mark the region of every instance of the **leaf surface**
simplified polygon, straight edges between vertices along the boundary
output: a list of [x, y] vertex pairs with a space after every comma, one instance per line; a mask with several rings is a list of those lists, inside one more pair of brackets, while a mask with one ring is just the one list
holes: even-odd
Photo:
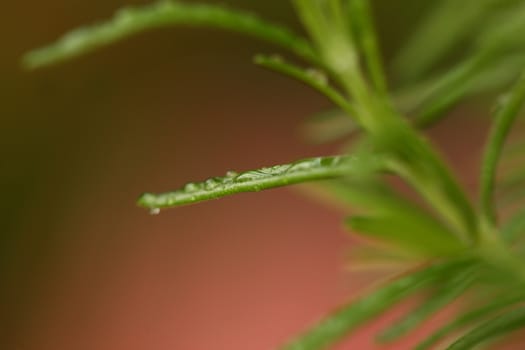
[[159, 209], [194, 203], [243, 192], [251, 192], [310, 181], [328, 179], [347, 176], [366, 176], [383, 168], [383, 158], [376, 156], [366, 155], [368, 156], [339, 156], [310, 158], [283, 165], [277, 165], [240, 173], [230, 172], [224, 177], [211, 178], [199, 183], [188, 183], [181, 189], [175, 191], [159, 194], [145, 193], [138, 200], [138, 205], [155, 211]]

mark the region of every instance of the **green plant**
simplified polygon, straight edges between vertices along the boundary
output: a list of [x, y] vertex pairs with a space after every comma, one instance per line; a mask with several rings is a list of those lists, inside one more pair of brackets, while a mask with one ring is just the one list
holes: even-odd
[[[230, 173], [198, 183], [189, 183], [180, 190], [162, 194], [143, 193], [137, 203], [156, 214], [162, 209], [238, 193], [316, 180], [329, 180], [318, 184], [336, 199], [360, 210], [358, 214], [344, 221], [352, 232], [370, 239], [358, 248], [369, 259], [395, 260], [417, 265], [372, 292], [344, 306], [283, 347], [287, 349], [322, 349], [335, 344], [357, 327], [409, 296], [424, 291], [430, 295], [378, 336], [378, 341], [389, 342], [407, 334], [435, 312], [464, 295], [470, 299], [458, 312], [458, 316], [419, 345], [416, 349], [427, 349], [446, 338], [449, 349], [468, 349], [525, 326], [525, 292], [525, 262], [522, 236], [525, 231], [525, 213], [516, 209], [523, 199], [524, 169], [506, 171], [496, 184], [497, 167], [502, 156], [514, 165], [525, 149], [523, 142], [503, 154], [504, 143], [525, 100], [525, 44], [519, 34], [525, 32], [525, 2], [518, 0], [464, 0], [459, 10], [457, 0], [441, 0], [436, 2], [394, 61], [394, 79], [388, 82], [381, 60], [367, 0], [292, 0], [309, 39], [298, 36], [287, 29], [267, 22], [253, 15], [212, 5], [193, 5], [167, 1], [147, 6], [121, 9], [111, 21], [76, 30], [48, 47], [31, 52], [23, 59], [27, 67], [34, 68], [68, 59], [146, 29], [177, 24], [216, 27], [236, 31], [268, 41], [295, 54], [306, 69], [286, 61], [280, 56], [256, 55], [255, 64], [292, 77], [310, 86], [331, 100], [339, 110], [331, 118], [346, 118], [346, 128], [335, 131], [334, 137], [352, 137], [353, 144], [344, 155], [308, 159], [240, 173]], [[482, 163], [478, 205], [473, 204], [437, 151], [425, 137], [422, 129], [442, 119], [450, 108], [465, 98], [482, 92], [498, 91], [510, 83], [514, 84], [495, 109], [493, 124], [486, 146]], [[391, 177], [401, 178], [419, 197], [418, 201], [410, 200], [392, 185]], [[468, 48], [460, 56], [453, 49], [460, 44]], [[498, 209], [498, 204], [518, 204], [504, 211]]]

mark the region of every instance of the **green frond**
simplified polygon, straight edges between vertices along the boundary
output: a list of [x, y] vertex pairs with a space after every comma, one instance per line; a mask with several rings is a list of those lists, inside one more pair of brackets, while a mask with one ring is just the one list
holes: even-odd
[[397, 249], [392, 249], [392, 246], [378, 241], [358, 241], [351, 249], [346, 257], [348, 271], [355, 272], [371, 271], [385, 273], [395, 273], [401, 271], [405, 271], [421, 263], [421, 258], [416, 256], [408, 252]]
[[494, 203], [499, 211], [506, 211], [510, 209], [513, 209], [517, 207], [523, 207], [525, 204], [525, 187], [520, 187], [511, 192], [507, 193], [504, 195], [497, 198]]
[[482, 343], [499, 336], [505, 335], [515, 330], [525, 326], [525, 307], [520, 307], [515, 309], [508, 311], [503, 314], [493, 318], [476, 327], [461, 337], [446, 349], [448, 350], [469, 350]]
[[415, 125], [421, 128], [430, 126], [444, 116], [448, 109], [454, 105], [467, 95], [469, 89], [472, 85], [472, 81], [482, 72], [484, 67], [489, 63], [489, 55], [481, 54], [468, 59], [440, 76], [437, 80], [433, 81], [432, 85], [428, 86], [427, 90], [420, 90], [419, 94], [425, 93], [426, 96], [419, 96], [420, 103], [416, 108], [417, 114], [414, 121]]
[[317, 1], [305, 0], [294, 0], [293, 3], [300, 18], [316, 47], [325, 66], [329, 68], [333, 78], [337, 80], [350, 93], [358, 100], [360, 95], [364, 93], [365, 89], [365, 83], [358, 69], [359, 63], [359, 59], [354, 40], [351, 34], [351, 28], [344, 10], [345, 6], [340, 0]]
[[438, 329], [423, 341], [416, 346], [414, 350], [427, 350], [432, 348], [432, 346], [451, 335], [461, 330], [462, 329], [476, 324], [497, 312], [521, 302], [525, 299], [525, 296], [521, 295], [506, 295], [502, 296], [494, 302], [490, 302], [482, 306], [466, 312], [450, 321], [444, 326]]
[[311, 62], [317, 62], [316, 54], [306, 40], [295, 35], [286, 28], [264, 21], [255, 15], [214, 5], [194, 4], [186, 4], [175, 1], [163, 1], [153, 4], [137, 7], [129, 7], [119, 10], [111, 20], [75, 30], [67, 34], [52, 45], [29, 52], [24, 58], [24, 65], [30, 68], [34, 68], [60, 62], [91, 51], [145, 30], [161, 27], [176, 25], [198, 26], [219, 28], [241, 33], [265, 40], [291, 51], [297, 55]]
[[326, 74], [322, 70], [314, 68], [303, 69], [284, 61], [284, 59], [279, 56], [272, 56], [258, 55], [254, 57], [254, 62], [259, 65], [291, 77], [308, 85], [324, 95], [335, 104], [347, 112], [349, 116], [355, 116], [355, 111], [353, 106], [349, 103], [345, 97], [334, 88], [330, 86], [328, 78]]
[[363, 211], [368, 214], [380, 216], [389, 215], [409, 216], [413, 217], [416, 221], [423, 222], [427, 225], [435, 226], [439, 226], [447, 230], [427, 212], [418, 205], [414, 204], [396, 191], [390, 186], [384, 183], [383, 179], [379, 178], [366, 178], [357, 180], [351, 179], [341, 179], [328, 181], [322, 185], [330, 192], [332, 196], [348, 204], [358, 211]]
[[314, 144], [321, 144], [340, 140], [353, 134], [359, 130], [359, 125], [350, 119], [353, 117], [341, 109], [332, 109], [330, 110], [317, 113], [307, 119], [300, 129], [301, 134], [305, 139], [307, 141]]
[[369, 179], [365, 181], [358, 182], [350, 180], [340, 180], [327, 181], [324, 186], [334, 198], [349, 205], [353, 209], [365, 214], [351, 218], [346, 221], [349, 228], [354, 230], [358, 233], [377, 238], [408, 250], [425, 257], [448, 256], [462, 253], [466, 248], [461, 236], [451, 230], [442, 222], [437, 219], [430, 213], [406, 199], [377, 180]]
[[468, 198], [449, 169], [425, 138], [420, 135], [402, 119], [395, 119], [382, 123], [380, 131], [374, 136], [374, 144], [382, 152], [388, 152], [392, 159], [389, 163], [389, 170], [398, 175], [418, 192], [440, 216], [452, 230], [466, 241], [475, 241], [477, 237], [477, 218]]
[[493, 193], [497, 167], [501, 152], [508, 133], [517, 115], [525, 102], [525, 72], [524, 72], [501, 106], [497, 109], [494, 121], [485, 150], [481, 169], [480, 190], [480, 204], [484, 215], [489, 222], [494, 222], [496, 217], [493, 198]]
[[480, 34], [478, 35], [476, 44], [479, 48], [484, 49], [506, 51], [516, 51], [525, 49], [525, 44], [521, 36], [517, 33], [523, 33], [525, 30], [525, 3], [520, 0], [496, 0], [497, 2], [508, 3], [512, 5], [505, 8], [501, 11], [496, 12], [484, 25]]
[[525, 236], [525, 210], [522, 210], [515, 214], [504, 223], [501, 229], [501, 234], [503, 238], [506, 242], [514, 242], [519, 238]]
[[211, 178], [203, 182], [186, 184], [181, 190], [159, 194], [145, 193], [138, 200], [138, 205], [156, 211], [161, 209], [204, 201], [243, 192], [251, 192], [310, 181], [329, 179], [338, 177], [353, 176], [359, 177], [382, 169], [384, 165], [382, 157], [366, 156], [341, 156], [310, 158], [283, 165], [278, 165], [240, 173], [229, 172], [225, 177]]
[[390, 342], [398, 339], [416, 328], [438, 311], [445, 307], [464, 294], [472, 285], [475, 279], [474, 272], [475, 266], [472, 268], [467, 268], [454, 276], [450, 276], [443, 281], [443, 285], [437, 287], [437, 290], [425, 299], [420, 305], [397, 320], [388, 328], [379, 334], [377, 339], [382, 342]]
[[432, 220], [412, 216], [408, 213], [396, 213], [386, 214], [383, 216], [355, 216], [346, 220], [347, 227], [356, 233], [377, 239], [384, 242], [390, 243], [399, 248], [417, 255], [423, 258], [433, 258], [447, 256], [457, 256], [464, 252], [466, 247], [460, 240], [438, 225], [434, 227], [428, 223]]
[[404, 80], [414, 81], [425, 74], [446, 55], [473, 32], [478, 31], [486, 17], [501, 0], [464, 0], [460, 2], [456, 0], [444, 0], [437, 2], [428, 10], [428, 14], [422, 18], [420, 25], [413, 30], [412, 34], [395, 59], [394, 65], [396, 73]]
[[381, 314], [393, 305], [426, 287], [435, 280], [450, 273], [452, 273], [466, 266], [464, 261], [455, 261], [434, 265], [395, 280], [357, 300], [342, 307], [329, 315], [317, 324], [282, 348], [284, 350], [313, 350], [326, 349], [330, 346], [340, 341], [357, 327], [363, 324], [369, 320]]
[[448, 111], [466, 98], [486, 92], [499, 91], [515, 80], [525, 65], [525, 56], [521, 53], [505, 55], [501, 57], [490, 56], [485, 53], [479, 53], [464, 60], [454, 66], [431, 77], [394, 93], [394, 101], [397, 107], [408, 114], [415, 125], [421, 128], [425, 128], [433, 125], [448, 115]]
[[495, 187], [494, 199], [495, 211], [505, 216], [513, 215], [517, 212], [524, 208], [525, 192], [525, 173], [521, 168], [520, 171], [514, 173], [509, 177], [496, 182]]
[[353, 36], [364, 57], [363, 60], [366, 65], [370, 78], [376, 91], [387, 98], [388, 96], [388, 89], [384, 69], [373, 22], [369, 0], [347, 0], [348, 6], [348, 10], [351, 21], [353, 32]]

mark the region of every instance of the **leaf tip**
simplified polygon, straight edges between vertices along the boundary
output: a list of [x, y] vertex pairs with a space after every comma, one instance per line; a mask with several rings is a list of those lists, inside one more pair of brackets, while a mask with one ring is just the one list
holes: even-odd
[[22, 56], [20, 60], [20, 64], [21, 68], [27, 71], [31, 71], [41, 67], [43, 65], [40, 59], [39, 58], [38, 51], [34, 50], [33, 50], [26, 53]]
[[149, 209], [157, 208], [156, 203], [156, 196], [152, 193], [151, 193], [145, 192], [147, 193], [142, 193], [138, 198], [136, 202], [137, 205], [144, 208]]

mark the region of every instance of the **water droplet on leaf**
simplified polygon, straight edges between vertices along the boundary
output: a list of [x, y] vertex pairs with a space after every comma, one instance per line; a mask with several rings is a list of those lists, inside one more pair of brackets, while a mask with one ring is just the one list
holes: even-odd
[[276, 63], [283, 63], [284, 61], [282, 57], [283, 56], [281, 56], [277, 54], [274, 54], [269, 57], [270, 60]]
[[206, 190], [212, 190], [219, 186], [219, 183], [214, 179], [209, 179], [205, 182], [204, 186]]
[[318, 84], [323, 85], [327, 85], [328, 81], [328, 79], [326, 75], [321, 71], [320, 71], [316, 69], [310, 68], [305, 71], [305, 72], [308, 76], [317, 82]]
[[193, 183], [189, 182], [191, 183], [187, 183], [184, 187], [184, 191], [187, 192], [194, 192], [198, 190], [199, 190], [199, 186], [197, 184]]
[[151, 208], [149, 211], [150, 214], [152, 215], [156, 215], [160, 214], [160, 208]]

